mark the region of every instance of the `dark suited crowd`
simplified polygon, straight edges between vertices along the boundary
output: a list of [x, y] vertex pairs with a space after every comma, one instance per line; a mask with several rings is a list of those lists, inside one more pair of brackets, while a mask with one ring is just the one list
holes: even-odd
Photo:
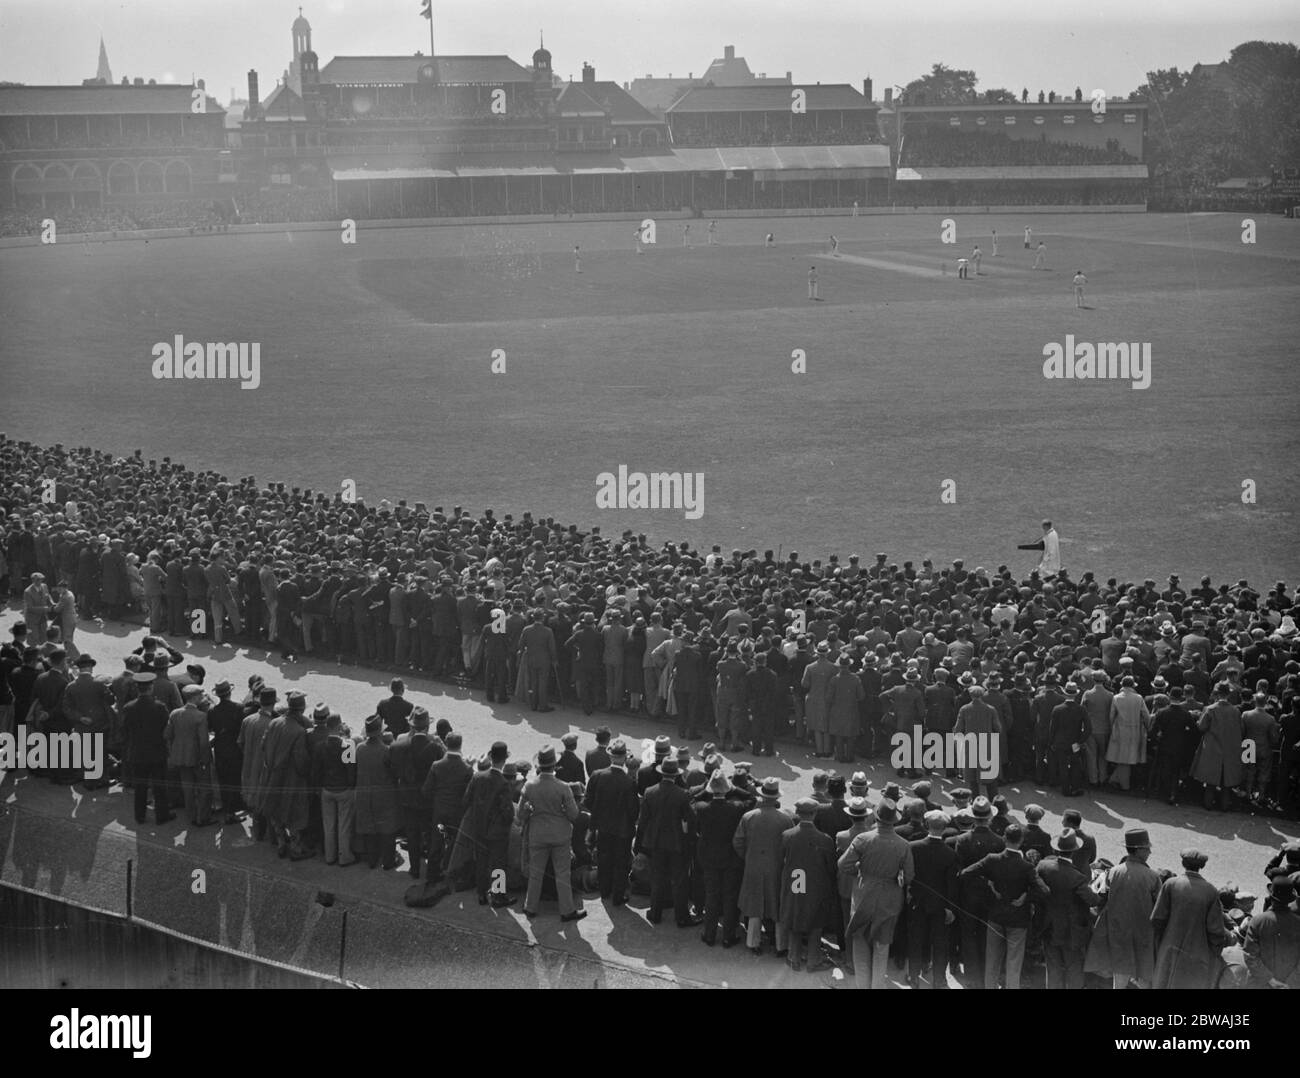
[[337, 711], [291, 690], [284, 697], [255, 674], [238, 698], [229, 680], [206, 685], [206, 670], [157, 638], [147, 635], [114, 677], [95, 677], [95, 657], [82, 652], [71, 675], [66, 650], [53, 644], [15, 667], [13, 645], [3, 646], [7, 683], [26, 722], [41, 728], [102, 733], [114, 764], [103, 777], [33, 768], [54, 782], [129, 790], [137, 823], [191, 828], [237, 824], [284, 858], [407, 872], [406, 904], [423, 909], [462, 891], [496, 912], [518, 904], [531, 921], [553, 902], [563, 924], [584, 920], [587, 895], [598, 896], [614, 919], [633, 901], [651, 925], [699, 930], [702, 943], [785, 960], [791, 970], [817, 974], [837, 967], [863, 989], [904, 982], [913, 988], [1300, 987], [1299, 842], [1287, 843], [1265, 867], [1265, 903], [1235, 885], [1213, 886], [1202, 875], [1208, 858], [1191, 848], [1178, 855], [1183, 874], [1150, 868], [1151, 843], [1146, 829], [1128, 829], [1118, 864], [1101, 857], [1079, 811], [1066, 810], [1059, 833], [1043, 829], [1044, 808], [1028, 803], [1018, 818], [1006, 798], [954, 787], [949, 810], [935, 804], [933, 781], [891, 782], [874, 798], [866, 773], [815, 772], [810, 796], [791, 800], [777, 778], [755, 779], [752, 762], [727, 763], [713, 742], [696, 751], [660, 735], [634, 750], [602, 726], [583, 755], [575, 732], [528, 760], [512, 759], [505, 741], [467, 758], [462, 732], [408, 700], [400, 677], [354, 736]]
[[[951, 564], [823, 559], [667, 543], [657, 549], [632, 531], [613, 539], [549, 519], [363, 500], [189, 470], [177, 463], [0, 439], [5, 523], [3, 579], [26, 619], [0, 657], [0, 722], [7, 729], [33, 714], [49, 728], [104, 733], [144, 824], [150, 803], [160, 825], [182, 808], [194, 827], [251, 816], [253, 832], [285, 857], [406, 869], [419, 879], [407, 901], [426, 906], [465, 885], [488, 907], [518, 902], [530, 917], [553, 895], [566, 920], [584, 916], [575, 894], [594, 889], [616, 906], [640, 889], [650, 897], [649, 919], [701, 928], [705, 943], [773, 950], [801, 969], [836, 961], [872, 985], [901, 954], [917, 983], [945, 969], [965, 984], [1014, 983], [1027, 956], [1066, 983], [1077, 975], [1077, 946], [1048, 960], [1043, 865], [1071, 863], [1096, 894], [1096, 859], [1080, 865], [1079, 834], [1036, 837], [1031, 804], [1015, 827], [1040, 845], [1031, 873], [1019, 868], [1010, 817], [997, 809], [999, 783], [1035, 780], [1074, 795], [1090, 784], [1221, 809], [1297, 815], [1300, 768], [1300, 648], [1295, 597], [1281, 580], [1262, 594], [1248, 584], [1106, 581]], [[578, 760], [571, 746], [526, 764], [495, 744], [471, 765], [456, 731], [406, 702], [402, 677], [413, 674], [479, 688], [490, 702], [652, 717], [672, 729], [643, 752], [602, 742], [596, 759]], [[273, 649], [285, 663], [316, 654], [391, 672], [393, 688], [354, 736], [337, 713], [262, 684], [205, 686], [201, 663], [170, 677], [183, 655], [166, 640]], [[994, 773], [942, 771], [935, 777], [965, 783], [970, 813], [940, 811], [923, 768], [892, 757], [895, 736], [916, 732], [991, 736], [1000, 746]], [[782, 790], [726, 756], [772, 757], [789, 742], [850, 772], [781, 810]], [[114, 679], [100, 679], [72, 641], [79, 619], [143, 620], [149, 634]], [[956, 893], [918, 883], [917, 841], [958, 854]], [[901, 784], [871, 805], [855, 764], [889, 757]], [[1026, 886], [1018, 906], [995, 869], [994, 855]]]
[[1244, 579], [1231, 584], [1101, 580], [1093, 574], [1014, 577], [1008, 568], [891, 561], [887, 555], [815, 558], [665, 543], [657, 549], [632, 531], [614, 538], [549, 519], [365, 500], [193, 471], [177, 463], [2, 439], [5, 584], [24, 609], [31, 646], [58, 642], [75, 657], [78, 620], [135, 618], [161, 636], [267, 649], [289, 663], [312, 655], [479, 688], [491, 703], [516, 701], [543, 713], [562, 703], [593, 713], [647, 715], [675, 727], [678, 740], [714, 740], [726, 751], [772, 756], [779, 737], [844, 763], [886, 756], [896, 733], [995, 730], [1002, 741], [1000, 781], [1052, 782], [1068, 793], [1103, 784], [1175, 802], [1193, 797], [1208, 807], [1300, 815], [1300, 647], [1295, 596], [1281, 580], [1261, 594]]

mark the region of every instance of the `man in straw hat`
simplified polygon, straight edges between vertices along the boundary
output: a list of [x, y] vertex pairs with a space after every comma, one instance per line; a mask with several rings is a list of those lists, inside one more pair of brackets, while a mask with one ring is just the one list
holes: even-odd
[[739, 898], [744, 862], [733, 846], [733, 840], [746, 810], [742, 801], [728, 796], [734, 789], [719, 766], [713, 771], [705, 788], [694, 801], [695, 825], [698, 836], [697, 859], [703, 877], [705, 897], [702, 942], [711, 947], [716, 942], [719, 920], [722, 926], [722, 946], [727, 949], [739, 941]]

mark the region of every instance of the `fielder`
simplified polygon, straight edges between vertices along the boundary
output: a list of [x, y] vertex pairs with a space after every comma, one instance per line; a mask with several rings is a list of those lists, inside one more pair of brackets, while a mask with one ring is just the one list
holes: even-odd
[[1073, 285], [1076, 309], [1084, 307], [1084, 287], [1087, 282], [1086, 277], [1081, 270], [1077, 270], [1072, 280]]
[[708, 228], [708, 245], [717, 245], [717, 227], [716, 220], [711, 219]]
[[971, 257], [974, 267], [975, 275], [981, 275], [981, 266], [982, 252], [979, 246], [975, 244]]
[[819, 300], [818, 277], [816, 265], [810, 267], [808, 274], [808, 298], [811, 300]]
[[582, 273], [582, 265], [580, 253], [578, 245], [575, 245], [573, 249], [574, 254], [575, 270], [576, 273]]
[[1036, 250], [1034, 262], [1032, 268], [1034, 270], [1042, 269], [1047, 270], [1045, 262], [1046, 258], [1046, 246], [1044, 242], [1040, 241]]

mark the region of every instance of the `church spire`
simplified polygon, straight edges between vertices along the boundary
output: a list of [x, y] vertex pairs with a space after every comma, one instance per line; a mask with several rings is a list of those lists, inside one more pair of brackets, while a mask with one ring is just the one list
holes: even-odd
[[96, 78], [107, 85], [111, 85], [113, 81], [105, 46], [103, 39], [101, 34], [99, 46], [98, 64]]

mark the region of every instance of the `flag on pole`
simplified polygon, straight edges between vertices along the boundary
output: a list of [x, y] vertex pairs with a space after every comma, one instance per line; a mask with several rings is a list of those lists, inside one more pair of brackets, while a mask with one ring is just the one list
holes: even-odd
[[432, 17], [431, 6], [432, 0], [422, 0], [422, 6], [421, 15], [426, 19], [431, 21]]

